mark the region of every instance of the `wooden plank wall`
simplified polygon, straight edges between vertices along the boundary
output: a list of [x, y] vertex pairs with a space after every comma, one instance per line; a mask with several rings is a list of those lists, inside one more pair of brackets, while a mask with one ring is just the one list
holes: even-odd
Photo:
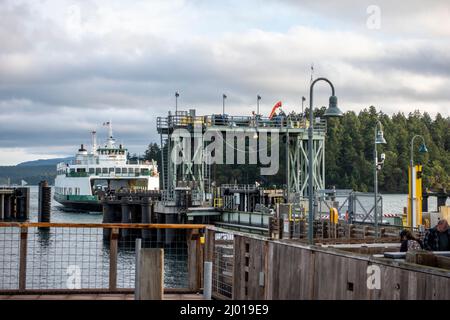
[[[234, 299], [341, 299], [420, 299], [450, 299], [450, 271], [447, 276], [428, 273], [418, 267], [417, 271], [388, 265], [377, 264], [366, 258], [348, 256], [343, 254], [327, 252], [241, 236], [234, 236], [235, 253], [233, 293]], [[367, 267], [372, 264], [376, 264], [380, 268], [381, 280], [381, 289], [367, 289]], [[260, 283], [260, 275], [262, 271], [264, 279], [262, 287]]]

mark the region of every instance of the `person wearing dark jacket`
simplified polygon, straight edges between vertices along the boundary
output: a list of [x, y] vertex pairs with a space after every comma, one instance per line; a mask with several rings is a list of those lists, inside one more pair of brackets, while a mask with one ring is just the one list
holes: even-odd
[[425, 236], [424, 241], [424, 249], [431, 251], [450, 251], [450, 229], [447, 220], [441, 219], [435, 227], [428, 230]]
[[421, 241], [413, 236], [413, 234], [408, 230], [403, 230], [400, 234], [401, 241], [400, 252], [405, 252], [415, 250], [421, 250], [423, 249], [423, 245]]

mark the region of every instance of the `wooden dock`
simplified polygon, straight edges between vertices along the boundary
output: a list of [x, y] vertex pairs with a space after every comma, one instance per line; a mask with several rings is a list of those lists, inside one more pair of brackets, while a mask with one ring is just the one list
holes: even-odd
[[[14, 295], [0, 295], [0, 300], [134, 300], [134, 294], [102, 293], [100, 294], [36, 294]], [[203, 296], [200, 294], [191, 293], [181, 294], [173, 294], [165, 294], [163, 300], [203, 300]]]

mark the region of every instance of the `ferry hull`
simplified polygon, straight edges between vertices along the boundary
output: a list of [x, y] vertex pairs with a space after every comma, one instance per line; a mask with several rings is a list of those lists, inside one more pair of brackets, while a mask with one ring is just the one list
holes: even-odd
[[102, 212], [102, 205], [100, 201], [98, 200], [94, 200], [72, 199], [68, 198], [70, 197], [65, 196], [61, 196], [55, 195], [54, 199], [66, 208], [75, 211], [99, 212]]

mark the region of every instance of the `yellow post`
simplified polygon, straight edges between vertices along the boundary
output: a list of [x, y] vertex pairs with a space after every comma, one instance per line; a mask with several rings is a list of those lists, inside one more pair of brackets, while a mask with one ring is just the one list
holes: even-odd
[[335, 224], [339, 223], [338, 222], [338, 218], [339, 218], [337, 209], [335, 208], [330, 208], [330, 223]]
[[410, 226], [411, 224], [411, 209], [412, 211], [411, 204], [411, 196], [412, 198], [411, 191], [411, 168], [412, 167], [408, 166], [408, 190], [407, 209], [407, 214], [406, 225], [404, 226]]
[[416, 203], [416, 208], [417, 208], [416, 212], [417, 216], [416, 217], [417, 225], [422, 225], [422, 199], [423, 201], [422, 194], [422, 165], [417, 165], [416, 167], [415, 165], [416, 175]]
[[[412, 214], [414, 214], [416, 218], [415, 220], [416, 222], [414, 226], [422, 225], [422, 199], [423, 201], [422, 194], [422, 165], [415, 165], [414, 168], [414, 181], [412, 181], [411, 172], [411, 167], [408, 167], [408, 203], [407, 218], [406, 225], [409, 226], [411, 225]], [[411, 202], [411, 186], [412, 182], [414, 184], [414, 188], [415, 192], [414, 191], [415, 205], [415, 212], [412, 213]]]

